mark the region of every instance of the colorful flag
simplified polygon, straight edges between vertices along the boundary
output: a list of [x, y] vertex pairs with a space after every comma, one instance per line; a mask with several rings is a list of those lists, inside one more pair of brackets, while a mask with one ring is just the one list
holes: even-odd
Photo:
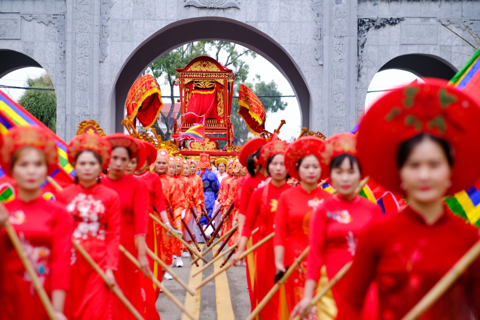
[[463, 91], [466, 92], [480, 104], [480, 48], [461, 70], [450, 80], [450, 84]]
[[[18, 104], [10, 99], [4, 92], [0, 90], [0, 134], [5, 135], [12, 127], [19, 126], [35, 126], [51, 132], [51, 130]], [[52, 136], [53, 136], [57, 145], [58, 157], [58, 168], [50, 175], [59, 185], [64, 186], [72, 183], [75, 177], [75, 171], [68, 161], [67, 150], [67, 144], [52, 132]], [[42, 187], [44, 192], [55, 192], [54, 188], [46, 180]], [[3, 183], [6, 177], [2, 169], [0, 175], [0, 183]]]
[[[444, 200], [447, 205], [453, 213], [468, 220], [473, 225], [480, 227], [480, 181], [473, 186], [450, 197], [446, 197]], [[466, 92], [480, 104], [480, 48], [461, 70], [450, 80], [450, 84], [461, 90]]]
[[178, 136], [178, 139], [183, 140], [195, 140], [203, 144], [204, 144], [205, 132], [205, 128], [204, 124], [200, 124], [196, 123], [191, 127], [184, 133]]
[[237, 113], [244, 119], [248, 129], [253, 133], [257, 135], [263, 132], [265, 127], [266, 115], [265, 110], [262, 103], [258, 97], [245, 85], [241, 84], [238, 99], [239, 109]]

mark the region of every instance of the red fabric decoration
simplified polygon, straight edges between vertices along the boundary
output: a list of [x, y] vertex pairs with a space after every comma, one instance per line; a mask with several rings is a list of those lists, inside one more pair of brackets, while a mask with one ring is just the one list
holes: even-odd
[[[210, 115], [216, 105], [216, 88], [208, 90], [193, 90], [191, 93], [191, 97], [189, 101], [187, 106], [189, 114], [184, 115], [185, 123], [203, 123]], [[205, 119], [202, 117], [199, 116], [205, 116]]]
[[249, 155], [256, 152], [259, 148], [267, 143], [268, 142], [264, 139], [260, 137], [256, 137], [246, 142], [243, 146], [239, 153], [238, 159], [239, 159], [240, 164], [242, 164], [245, 168], [247, 165], [247, 159]]
[[154, 163], [155, 163], [157, 156], [157, 151], [154, 145], [149, 142], [145, 141], [142, 141], [142, 142], [146, 149], [147, 157], [146, 156], [147, 164], [150, 165]]
[[76, 158], [78, 153], [85, 150], [90, 150], [96, 153], [101, 157], [102, 161], [102, 170], [108, 169], [112, 149], [110, 143], [106, 139], [99, 135], [95, 134], [84, 133], [77, 136], [72, 139], [68, 146], [68, 159], [71, 164], [73, 164]]
[[263, 105], [258, 97], [245, 85], [241, 84], [240, 87], [238, 102], [239, 106], [238, 114], [244, 119], [247, 126], [250, 131], [255, 134], [259, 134], [262, 133], [265, 127], [266, 115]]
[[422, 133], [427, 133], [446, 140], [450, 143], [454, 150], [455, 157], [451, 177], [452, 185], [446, 194], [453, 194], [470, 186], [480, 177], [480, 167], [477, 162], [480, 156], [480, 108], [470, 96], [438, 79], [433, 79], [424, 84], [410, 85], [390, 92], [378, 100], [366, 114], [360, 125], [357, 140], [358, 152], [365, 174], [369, 175], [380, 185], [386, 189], [403, 195], [405, 191], [400, 188], [400, 179], [396, 161], [398, 147], [404, 141]]
[[11, 176], [11, 163], [14, 153], [21, 148], [26, 147], [33, 147], [45, 154], [47, 165], [47, 173], [48, 175], [52, 174], [57, 167], [58, 157], [57, 147], [54, 139], [51, 134], [36, 127], [24, 126], [20, 127], [13, 127], [0, 141], [0, 164], [5, 173]]
[[210, 155], [205, 153], [201, 153], [199, 157], [199, 168], [201, 169], [205, 169], [210, 167], [211, 166], [210, 159]]
[[163, 107], [163, 103], [161, 99], [161, 93], [160, 88], [154, 77], [148, 73], [136, 80], [130, 89], [127, 95], [127, 101], [126, 105], [127, 113], [127, 118], [133, 123], [134, 119], [137, 118], [143, 127], [147, 128], [153, 125]]
[[329, 176], [329, 171], [328, 162], [331, 156], [331, 150], [327, 147], [327, 143], [323, 140], [317, 137], [311, 136], [299, 138], [288, 146], [285, 152], [285, 166], [290, 176], [300, 181], [301, 180], [298, 174], [296, 166], [299, 160], [309, 155], [314, 155], [319, 161], [322, 169], [321, 178], [324, 179]]

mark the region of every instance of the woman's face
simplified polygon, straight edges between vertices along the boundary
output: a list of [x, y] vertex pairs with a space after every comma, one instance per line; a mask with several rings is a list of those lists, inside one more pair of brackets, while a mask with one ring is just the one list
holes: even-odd
[[316, 183], [319, 181], [321, 174], [321, 167], [319, 162], [317, 158], [313, 155], [309, 155], [304, 157], [302, 162], [298, 169], [299, 176], [301, 181], [307, 183], [311, 184]]
[[180, 175], [182, 170], [182, 164], [178, 162], [175, 162], [175, 175]]
[[137, 167], [138, 162], [138, 158], [132, 158], [128, 163], [125, 172], [127, 174], [133, 174], [135, 171]]
[[355, 192], [359, 184], [361, 177], [360, 171], [357, 163], [355, 162], [352, 167], [349, 159], [346, 157], [338, 168], [333, 168], [330, 173], [330, 177], [332, 182], [332, 186], [337, 190], [337, 192], [340, 196], [347, 197], [352, 196]]
[[125, 173], [126, 168], [130, 161], [130, 158], [127, 149], [123, 147], [116, 147], [116, 148], [112, 150], [112, 154], [109, 166], [109, 170], [117, 176], [119, 176]]
[[220, 163], [218, 166], [218, 169], [219, 173], [223, 174], [225, 172], [226, 168], [224, 163]]
[[268, 167], [268, 169], [269, 173], [273, 180], [278, 180], [276, 181], [284, 180], [286, 179], [287, 173], [286, 168], [284, 162], [284, 155], [282, 154], [278, 154], [273, 157], [273, 158]]
[[45, 155], [39, 150], [33, 147], [25, 147], [17, 150], [16, 160], [12, 170], [12, 176], [19, 188], [26, 190], [33, 191], [39, 190], [42, 185], [45, 181], [47, 174], [47, 167]]
[[100, 163], [94, 155], [92, 151], [83, 151], [77, 158], [74, 165], [75, 171], [78, 178], [80, 182], [85, 181], [91, 181], [95, 179], [100, 175], [102, 167]]
[[167, 173], [172, 176], [175, 175], [176, 169], [176, 162], [174, 161], [170, 161], [168, 165], [169, 170], [168, 171]]
[[188, 176], [186, 177], [190, 176], [190, 166], [187, 162], [187, 164], [183, 164], [183, 176]]
[[155, 172], [158, 174], [163, 174], [167, 172], [168, 168], [168, 162], [166, 158], [167, 157], [158, 157], [155, 164]]
[[230, 163], [228, 165], [228, 173], [231, 173], [232, 167], [232, 165], [234, 164]]
[[191, 163], [190, 166], [190, 172], [192, 175], [196, 173], [197, 169], [197, 168], [195, 163]]
[[415, 201], [419, 203], [431, 203], [442, 199], [450, 185], [451, 170], [447, 158], [440, 145], [430, 139], [425, 139], [415, 146], [400, 171], [400, 178], [402, 182], [402, 188], [406, 191], [407, 197], [409, 201]]

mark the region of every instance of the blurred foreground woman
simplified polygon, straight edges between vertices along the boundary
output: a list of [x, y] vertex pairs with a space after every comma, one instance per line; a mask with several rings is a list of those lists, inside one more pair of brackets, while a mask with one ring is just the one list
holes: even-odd
[[[396, 320], [403, 318], [472, 246], [479, 238], [479, 231], [461, 219], [454, 216], [441, 199], [446, 195], [451, 195], [472, 185], [480, 176], [478, 161], [480, 154], [480, 108], [467, 95], [439, 80], [429, 80], [424, 84], [410, 86], [392, 91], [377, 101], [367, 113], [360, 125], [358, 136], [358, 153], [365, 172], [386, 189], [406, 196], [409, 205], [401, 212], [369, 225], [359, 239], [357, 250], [352, 266], [346, 277], [338, 318], [342, 320], [358, 319], [368, 287], [373, 280], [377, 280], [380, 319]], [[437, 320], [448, 319], [480, 319], [480, 262], [478, 258], [463, 274], [419, 319]]]
[[[45, 182], [47, 175], [52, 174], [57, 165], [57, 147], [53, 138], [46, 132], [34, 127], [16, 127], [3, 137], [0, 152], [0, 164], [3, 170], [15, 180], [18, 196], [12, 201], [4, 205], [9, 212], [8, 220], [21, 240], [23, 249], [31, 263], [51, 300], [56, 313], [56, 320], [66, 319], [63, 313], [65, 294], [70, 284], [70, 272], [71, 238], [73, 230], [72, 219], [63, 206], [57, 203], [44, 200], [41, 196], [41, 187]], [[17, 253], [2, 226], [6, 218], [5, 212], [0, 220], [0, 319], [4, 320], [17, 319], [23, 320], [38, 319], [49, 319], [44, 307]]]

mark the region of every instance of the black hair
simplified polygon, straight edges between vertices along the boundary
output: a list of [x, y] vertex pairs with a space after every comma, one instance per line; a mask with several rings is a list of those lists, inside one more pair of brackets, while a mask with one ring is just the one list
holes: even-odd
[[297, 173], [299, 169], [299, 168], [301, 165], [304, 159], [309, 156], [316, 156], [312, 154], [308, 154], [310, 155], [307, 155], [301, 158], [297, 161], [296, 168]]
[[330, 173], [331, 173], [333, 169], [338, 168], [341, 166], [345, 159], [348, 159], [350, 165], [350, 169], [354, 169], [353, 168], [356, 163], [359, 169], [361, 175], [362, 171], [362, 170], [357, 158], [351, 154], [343, 153], [333, 158], [330, 163]]
[[453, 150], [449, 142], [441, 138], [436, 137], [427, 133], [421, 133], [401, 143], [398, 149], [397, 154], [397, 166], [400, 170], [404, 166], [407, 160], [415, 147], [425, 139], [429, 139], [434, 142], [438, 144], [441, 148], [447, 159], [449, 166], [452, 167], [454, 162]]
[[[269, 167], [269, 166], [273, 160], [276, 155], [279, 155], [277, 154], [274, 155], [268, 158], [267, 163], [266, 170], [268, 175], [270, 176]], [[291, 177], [290, 176], [287, 172], [286, 180], [287, 180]]]
[[[261, 147], [254, 153], [249, 155], [247, 159], [247, 169], [251, 177], [255, 177], [256, 159], [259, 159], [260, 152], [262, 147]], [[260, 165], [259, 165], [257, 166], [262, 166]]]
[[128, 155], [131, 160], [132, 156], [132, 153], [130, 149], [125, 147], [118, 146], [114, 146], [112, 149], [112, 151], [115, 150], [115, 149], [121, 147], [119, 148], [123, 148], [127, 150]]

